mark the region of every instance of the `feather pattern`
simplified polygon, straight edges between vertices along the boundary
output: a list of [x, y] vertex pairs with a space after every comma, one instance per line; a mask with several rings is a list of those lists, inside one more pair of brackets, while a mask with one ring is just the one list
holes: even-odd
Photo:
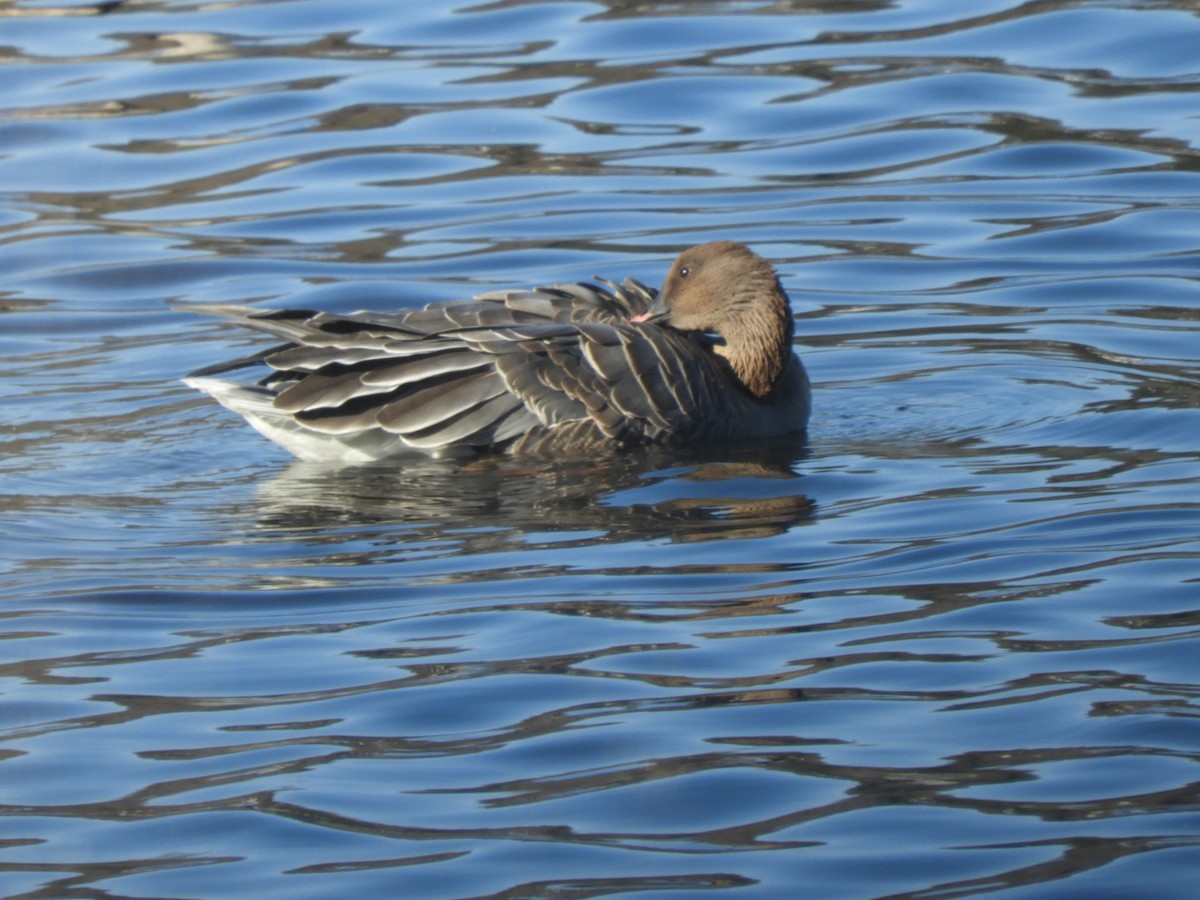
[[[285, 344], [198, 371], [185, 380], [244, 416], [260, 431], [301, 458], [350, 462], [414, 452], [448, 456], [487, 449], [532, 454], [586, 451], [645, 443], [759, 438], [803, 430], [808, 416], [808, 382], [802, 365], [791, 350], [791, 313], [785, 297], [769, 298], [775, 339], [782, 364], [774, 372], [741, 374], [741, 321], [723, 322], [719, 314], [742, 286], [713, 281], [699, 298], [672, 282], [679, 272], [726, 271], [729, 254], [755, 272], [763, 268], [782, 297], [770, 265], [740, 245], [721, 242], [687, 250], [676, 262], [661, 294], [631, 279], [487, 293], [468, 301], [454, 301], [401, 312], [339, 315], [301, 310], [261, 311], [237, 307], [197, 308], [283, 339]], [[250, 367], [267, 369], [259, 384], [247, 386], [214, 377]], [[716, 311], [709, 322], [694, 316], [692, 306], [708, 304]], [[765, 395], [752, 389], [759, 381], [770, 386]]]

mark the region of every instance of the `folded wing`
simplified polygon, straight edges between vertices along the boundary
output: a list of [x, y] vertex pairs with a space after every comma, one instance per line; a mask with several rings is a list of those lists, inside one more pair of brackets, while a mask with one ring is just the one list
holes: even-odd
[[[225, 307], [203, 309], [284, 339], [284, 345], [194, 373], [190, 382], [250, 419], [255, 427], [302, 458], [351, 460], [377, 458], [408, 450], [442, 455], [493, 447], [528, 452], [548, 448], [661, 441], [705, 430], [714, 411], [714, 386], [724, 383], [720, 361], [700, 337], [629, 320], [650, 305], [655, 293], [629, 279], [620, 285], [561, 285], [533, 290], [485, 294], [471, 301], [449, 303], [393, 314], [365, 313], [337, 315], [300, 310], [271, 312]], [[213, 377], [262, 363], [272, 371], [255, 386], [240, 386]]]

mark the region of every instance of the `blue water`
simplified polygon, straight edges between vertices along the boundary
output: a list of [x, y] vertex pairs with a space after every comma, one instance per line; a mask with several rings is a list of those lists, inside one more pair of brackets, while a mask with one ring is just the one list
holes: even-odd
[[[7, 897], [694, 898], [1191, 898], [1200, 854], [1200, 18], [1191, 2], [522, 2], [138, 2], [17, 2], [0, 10], [0, 507], [0, 893]], [[717, 237], [743, 240], [776, 263], [797, 314], [797, 347], [815, 383], [812, 429], [800, 447], [649, 451], [587, 461], [428, 461], [336, 469], [297, 463], [178, 378], [262, 342], [179, 306], [220, 302], [339, 310], [404, 308], [488, 290], [607, 276], [657, 283], [681, 248]]]

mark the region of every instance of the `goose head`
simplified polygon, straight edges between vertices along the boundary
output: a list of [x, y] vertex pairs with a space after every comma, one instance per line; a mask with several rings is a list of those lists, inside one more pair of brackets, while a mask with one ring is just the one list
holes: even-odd
[[688, 248], [675, 260], [652, 307], [645, 313], [632, 319], [636, 322], [651, 322], [680, 330], [715, 334], [724, 341], [714, 347], [714, 352], [725, 357], [740, 383], [759, 400], [768, 400], [792, 355], [793, 320], [789, 301], [771, 264], [744, 245], [733, 241], [716, 241]]

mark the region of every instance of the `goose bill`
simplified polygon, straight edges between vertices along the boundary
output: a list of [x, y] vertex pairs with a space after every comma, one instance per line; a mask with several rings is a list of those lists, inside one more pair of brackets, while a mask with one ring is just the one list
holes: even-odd
[[651, 323], [663, 325], [669, 323], [670, 311], [666, 303], [664, 292], [660, 292], [644, 313], [634, 316], [629, 320], [635, 323]]

